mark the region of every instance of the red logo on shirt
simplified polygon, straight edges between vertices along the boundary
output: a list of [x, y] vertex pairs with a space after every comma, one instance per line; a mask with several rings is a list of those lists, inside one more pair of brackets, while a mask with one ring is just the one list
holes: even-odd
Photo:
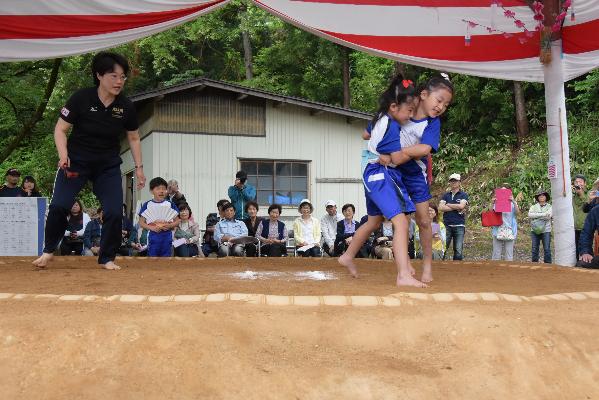
[[70, 111], [65, 107], [64, 106], [61, 110], [61, 114], [65, 117], [67, 117], [69, 115]]

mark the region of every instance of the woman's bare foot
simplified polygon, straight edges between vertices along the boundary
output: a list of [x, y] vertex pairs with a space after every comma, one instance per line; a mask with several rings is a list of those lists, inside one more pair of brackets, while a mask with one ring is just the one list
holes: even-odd
[[422, 282], [429, 283], [433, 281], [432, 270], [432, 266], [423, 266], [423, 270], [421, 280]]
[[405, 277], [401, 277], [398, 273], [397, 282], [397, 286], [412, 286], [414, 287], [425, 288], [429, 286], [422, 282], [411, 276]]
[[119, 270], [122, 268], [114, 263], [115, 262], [110, 261], [104, 264], [100, 264], [102, 265], [102, 268], [109, 270]]
[[53, 258], [53, 254], [51, 253], [42, 253], [42, 255], [37, 259], [32, 262], [32, 264], [39, 268], [44, 268], [51, 262]]
[[358, 276], [357, 268], [353, 261], [353, 260], [354, 259], [349, 257], [344, 254], [338, 258], [338, 260], [339, 264], [346, 267], [351, 275], [355, 278], [359, 277]]

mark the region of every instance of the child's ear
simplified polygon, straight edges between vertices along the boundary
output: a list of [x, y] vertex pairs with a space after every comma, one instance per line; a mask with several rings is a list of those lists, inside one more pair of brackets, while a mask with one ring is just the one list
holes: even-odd
[[421, 91], [420, 94], [419, 98], [423, 100], [427, 98], [429, 94], [429, 91], [425, 89]]

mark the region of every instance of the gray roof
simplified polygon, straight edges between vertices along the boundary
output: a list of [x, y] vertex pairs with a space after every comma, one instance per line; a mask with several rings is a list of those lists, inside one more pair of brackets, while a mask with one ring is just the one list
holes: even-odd
[[243, 86], [238, 84], [204, 78], [197, 78], [185, 82], [143, 92], [137, 93], [129, 97], [133, 102], [137, 102], [162, 96], [172, 93], [199, 87], [208, 87], [215, 88], [237, 93], [241, 96], [251, 96], [265, 99], [280, 103], [286, 103], [308, 108], [314, 111], [323, 112], [330, 112], [352, 118], [367, 120], [371, 119], [373, 115], [359, 111], [300, 98], [276, 94], [262, 90]]

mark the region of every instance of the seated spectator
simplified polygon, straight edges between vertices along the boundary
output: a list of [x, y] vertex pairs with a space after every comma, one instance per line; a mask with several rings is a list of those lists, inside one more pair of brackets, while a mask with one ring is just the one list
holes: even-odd
[[588, 214], [585, 220], [585, 223], [580, 238], [579, 252], [580, 254], [579, 259], [576, 265], [578, 267], [599, 269], [599, 256], [593, 254], [593, 239], [595, 234], [599, 229], [599, 207], [594, 207]]
[[100, 247], [101, 235], [103, 220], [103, 214], [102, 209], [100, 206], [97, 211], [97, 217], [91, 220], [86, 226], [84, 232], [83, 239], [83, 243], [84, 247], [83, 254], [85, 256], [97, 256], [99, 252]]
[[408, 235], [409, 239], [408, 246], [408, 254], [410, 259], [415, 259], [416, 257], [415, 244], [415, 230], [416, 228], [415, 213], [409, 213], [408, 216], [409, 223], [408, 228]]
[[77, 199], [71, 209], [68, 218], [68, 224], [62, 241], [60, 247], [60, 251], [61, 255], [82, 255], [83, 251], [83, 235], [85, 231], [85, 228], [90, 221], [89, 215], [83, 211], [82, 203]]
[[337, 223], [343, 219], [343, 215], [337, 212], [337, 206], [334, 200], [328, 200], [325, 205], [326, 214], [321, 219], [322, 239], [323, 237], [322, 248], [325, 253], [332, 257], [335, 255], [334, 245], [337, 232]]
[[131, 232], [129, 239], [129, 245], [131, 249], [137, 252], [137, 256], [143, 257], [147, 256], [147, 239], [149, 231], [146, 229], [141, 229], [137, 224]]
[[[445, 252], [446, 236], [446, 229], [444, 224], [438, 220], [438, 210], [436, 205], [429, 203], [429, 215], [432, 227], [432, 254], [433, 260], [442, 260]], [[422, 259], [423, 256], [420, 242], [419, 229], [418, 225], [414, 224], [414, 245], [416, 258]]]
[[[258, 204], [254, 201], [248, 201], [245, 206], [245, 213], [247, 216], [243, 221], [247, 228], [248, 232], [248, 236], [257, 237], [256, 234], [257, 230], [262, 218], [258, 217], [257, 215], [259, 208]], [[257, 244], [250, 243], [246, 245], [245, 249], [247, 257], [255, 257], [257, 254]]]
[[24, 177], [22, 183], [21, 188], [28, 198], [29, 197], [42, 197], [39, 191], [37, 186], [36, 181], [33, 177], [28, 175]]
[[303, 199], [300, 203], [298, 210], [300, 212], [301, 216], [295, 219], [293, 226], [295, 244], [298, 249], [298, 255], [305, 257], [320, 257], [321, 255], [320, 243], [321, 237], [321, 230], [320, 221], [316, 218], [311, 216], [314, 207], [308, 199]]
[[192, 215], [192, 212], [190, 208], [185, 202], [179, 205], [179, 214], [180, 222], [174, 233], [174, 239], [185, 239], [185, 243], [175, 248], [175, 255], [181, 257], [204, 257], [204, 255], [201, 251], [199, 243], [200, 235], [200, 229], [198, 224], [190, 219]]
[[0, 187], [0, 197], [26, 197], [27, 195], [22, 188], [18, 186], [18, 182], [21, 174], [18, 170], [14, 168], [9, 168], [5, 175], [6, 183]]
[[589, 213], [595, 206], [599, 204], [599, 177], [593, 184], [591, 190], [589, 190], [588, 195], [588, 201], [583, 207], [584, 214], [585, 213]]
[[218, 244], [214, 237], [214, 232], [216, 224], [221, 220], [224, 219], [224, 214], [222, 206], [230, 201], [222, 199], [217, 202], [217, 209], [218, 213], [211, 213], [207, 215], [206, 220], [206, 229], [202, 241], [202, 250], [203, 254], [207, 257], [212, 253], [216, 253], [218, 250]]
[[[335, 247], [335, 256], [339, 256], [344, 253], [351, 242], [356, 230], [359, 228], [360, 224], [353, 219], [355, 212], [355, 206], [352, 204], [345, 204], [342, 208], [342, 213], [345, 218], [337, 223], [337, 230], [334, 247]], [[367, 250], [363, 245], [356, 255], [356, 257], [361, 258], [368, 257]]]
[[376, 257], [380, 259], [393, 260], [394, 258], [392, 249], [393, 231], [393, 226], [391, 221], [386, 218], [381, 224], [380, 228], [375, 231], [374, 248], [374, 253]]
[[288, 232], [284, 223], [278, 220], [282, 212], [282, 207], [277, 204], [273, 204], [268, 208], [269, 219], [264, 219], [259, 222], [255, 236], [260, 240], [262, 246], [261, 251], [262, 255], [270, 257], [279, 257], [287, 255], [286, 243], [288, 239]]
[[167, 182], [167, 196], [169, 201], [179, 207], [180, 204], [187, 203], [185, 196], [180, 192], [177, 180], [172, 179]]
[[[375, 232], [373, 232], [368, 238], [365, 243], [364, 245], [365, 253], [370, 256], [374, 257], [374, 246]], [[366, 223], [368, 219], [368, 215], [367, 214], [363, 216], [362, 217], [359, 222], [360, 226], [361, 226]]]
[[219, 245], [218, 250], [218, 256], [220, 257], [235, 256], [240, 257], [244, 255], [245, 245], [233, 243], [234, 240], [243, 237], [247, 237], [248, 235], [247, 227], [242, 221], [235, 219], [235, 208], [232, 203], [225, 203], [222, 207], [224, 214], [224, 218], [216, 224], [214, 234], [215, 239]]

